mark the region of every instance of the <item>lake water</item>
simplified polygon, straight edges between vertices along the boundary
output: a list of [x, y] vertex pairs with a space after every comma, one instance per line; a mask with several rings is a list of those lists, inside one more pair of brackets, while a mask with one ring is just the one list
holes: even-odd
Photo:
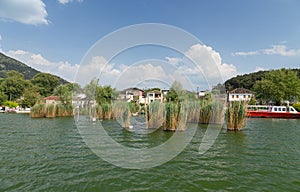
[[[198, 149], [206, 129], [205, 125], [199, 127], [194, 137], [185, 150], [172, 160], [158, 167], [141, 170], [124, 169], [113, 165], [101, 159], [90, 150], [82, 139], [75, 125], [73, 118], [33, 119], [27, 115], [11, 114], [0, 114], [0, 191], [299, 191], [300, 187], [300, 120], [270, 119], [248, 119], [246, 126], [242, 132], [229, 132], [222, 130], [212, 148], [203, 155], [198, 155]], [[125, 145], [144, 145], [162, 142], [172, 136], [171, 132], [156, 131], [145, 141], [139, 141], [139, 134], [134, 134], [115, 126], [113, 122], [107, 121], [105, 125], [110, 126], [109, 133], [112, 137]]]

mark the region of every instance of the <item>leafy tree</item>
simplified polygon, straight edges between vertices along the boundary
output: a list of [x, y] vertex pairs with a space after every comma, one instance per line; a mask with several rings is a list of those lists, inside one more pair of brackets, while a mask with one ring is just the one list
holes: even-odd
[[23, 98], [20, 102], [20, 104], [23, 108], [27, 107], [31, 107], [35, 105], [35, 104], [41, 100], [41, 97], [39, 93], [37, 88], [35, 87], [32, 87], [25, 89], [23, 96]]
[[61, 85], [56, 88], [55, 87], [54, 94], [58, 96], [59, 96], [59, 100], [60, 100], [62, 104], [64, 104], [68, 105], [72, 103], [72, 84], [63, 84], [65, 85]]
[[175, 80], [171, 86], [170, 89], [171, 90], [167, 93], [166, 98], [167, 101], [172, 101], [177, 102], [179, 101], [179, 97], [182, 97], [183, 93], [182, 95], [183, 92], [181, 83]]
[[110, 86], [106, 86], [100, 87], [102, 86], [98, 86], [96, 87], [95, 98], [98, 103], [109, 103], [113, 100], [117, 98], [117, 93], [115, 89], [114, 89]]
[[7, 101], [8, 97], [7, 96], [4, 92], [4, 90], [2, 86], [0, 84], [0, 106], [3, 102]]
[[93, 79], [89, 84], [85, 85], [85, 87], [83, 89], [86, 96], [86, 99], [89, 101], [96, 99], [95, 98], [96, 87], [98, 86], [98, 81], [97, 79]]
[[300, 98], [300, 80], [298, 77], [296, 72], [290, 70], [282, 69], [280, 70], [274, 70], [267, 73], [263, 79], [259, 81], [257, 81], [253, 88], [253, 89], [256, 93], [256, 97], [261, 100], [265, 102], [272, 101], [279, 105], [280, 104], [285, 100], [294, 101]]
[[51, 74], [47, 73], [40, 73], [36, 75], [35, 75], [31, 81], [33, 84], [39, 88], [39, 92], [41, 96], [45, 97], [50, 95], [53, 94], [54, 89], [58, 86], [59, 82], [59, 78]]
[[6, 75], [6, 78], [2, 81], [1, 85], [5, 94], [6, 94], [10, 101], [11, 100], [15, 100], [19, 98], [23, 93], [26, 86], [28, 86], [28, 82], [24, 80], [24, 75], [16, 71], [8, 71]]

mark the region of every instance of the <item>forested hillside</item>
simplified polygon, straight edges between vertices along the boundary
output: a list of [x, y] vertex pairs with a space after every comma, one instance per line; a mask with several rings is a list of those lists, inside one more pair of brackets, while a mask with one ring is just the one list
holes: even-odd
[[[241, 75], [239, 75], [228, 80], [225, 83], [226, 90], [232, 90], [236, 88], [245, 88], [251, 90], [253, 89], [254, 84], [258, 81], [262, 80], [262, 78], [266, 76], [266, 74], [270, 73], [273, 71], [279, 71], [277, 70], [271, 70], [269, 71], [261, 71], [253, 73]], [[286, 69], [289, 71], [295, 71], [300, 79], [300, 69]]]
[[[7, 56], [0, 52], [0, 78], [4, 78], [5, 77], [7, 72], [13, 70], [14, 70], [24, 75], [24, 78], [28, 80], [33, 78], [36, 75], [41, 72], [28, 66], [25, 64], [17, 60]], [[59, 77], [58, 76], [60, 84], [61, 83], [67, 83], [67, 81]]]

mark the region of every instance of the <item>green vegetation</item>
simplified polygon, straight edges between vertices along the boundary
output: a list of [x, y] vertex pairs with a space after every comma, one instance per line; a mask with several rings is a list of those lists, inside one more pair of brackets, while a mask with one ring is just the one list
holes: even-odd
[[238, 131], [242, 129], [244, 126], [245, 125], [246, 113], [247, 102], [233, 101], [234, 102], [230, 102], [228, 106], [225, 114], [225, 118], [228, 131], [229, 130]]
[[262, 104], [266, 104], [270, 102], [274, 102], [275, 104], [280, 105], [286, 100], [287, 100], [293, 103], [298, 101], [300, 97], [300, 69], [278, 69], [280, 70], [261, 71], [254, 73], [238, 76], [230, 79], [225, 82], [225, 86], [227, 90], [232, 90], [236, 88], [245, 88], [254, 91], [256, 99]]
[[[24, 75], [24, 79], [29, 80], [31, 79], [40, 72], [30, 67], [23, 63], [5, 55], [2, 53], [0, 53], [0, 79], [6, 77], [7, 72], [12, 71], [16, 71]], [[67, 83], [67, 81], [63, 79], [58, 77], [59, 79], [59, 83], [62, 84]], [[1, 80], [0, 82], [1, 84]]]
[[290, 70], [282, 69], [280, 70], [275, 70], [271, 71], [264, 76], [261, 80], [256, 82], [253, 88], [256, 94], [256, 98], [261, 99], [262, 103], [266, 103], [269, 101], [273, 101], [278, 105], [280, 105], [285, 100], [291, 101], [292, 102], [296, 102], [300, 96], [300, 80], [296, 72]]
[[48, 104], [40, 103], [42, 104], [37, 104], [32, 107], [30, 112], [30, 116], [33, 117], [57, 117], [72, 116], [73, 114], [73, 107], [72, 105], [68, 105], [56, 104], [58, 105], [52, 104]]
[[300, 111], [300, 102], [296, 102], [298, 103], [294, 103], [293, 106], [299, 113]]

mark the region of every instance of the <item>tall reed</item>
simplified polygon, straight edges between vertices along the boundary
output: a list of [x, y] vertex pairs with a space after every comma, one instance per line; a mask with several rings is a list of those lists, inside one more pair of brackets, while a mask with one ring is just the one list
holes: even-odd
[[225, 118], [228, 130], [232, 130], [237, 131], [241, 130], [244, 126], [246, 121], [246, 112], [247, 102], [239, 101], [232, 101], [234, 102], [229, 102], [227, 109], [226, 108]]
[[147, 127], [148, 128], [156, 128], [161, 127], [165, 119], [164, 111], [165, 109], [165, 104], [161, 102], [157, 101], [153, 101], [155, 102], [151, 102], [147, 107], [146, 119]]
[[199, 118], [199, 123], [202, 124], [206, 124], [210, 123], [210, 119], [212, 114], [212, 103], [211, 101], [201, 100], [199, 102], [200, 111]]
[[72, 105], [52, 104], [36, 104], [31, 108], [30, 115], [32, 117], [57, 117], [68, 116], [72, 116], [73, 114], [73, 107]]
[[166, 131], [175, 131], [178, 125], [179, 115], [179, 104], [174, 102], [169, 102], [165, 104], [165, 113], [166, 117], [164, 122], [163, 125], [163, 129]]
[[45, 108], [45, 104], [41, 103], [40, 104], [36, 104], [32, 107], [31, 108], [30, 112], [30, 116], [34, 118], [37, 117], [45, 117], [45, 112], [46, 114]]
[[114, 115], [115, 118], [121, 123], [123, 128], [129, 128], [130, 124], [131, 114], [129, 104], [126, 102], [120, 101], [116, 101], [118, 102], [113, 103], [112, 107], [112, 111]]

